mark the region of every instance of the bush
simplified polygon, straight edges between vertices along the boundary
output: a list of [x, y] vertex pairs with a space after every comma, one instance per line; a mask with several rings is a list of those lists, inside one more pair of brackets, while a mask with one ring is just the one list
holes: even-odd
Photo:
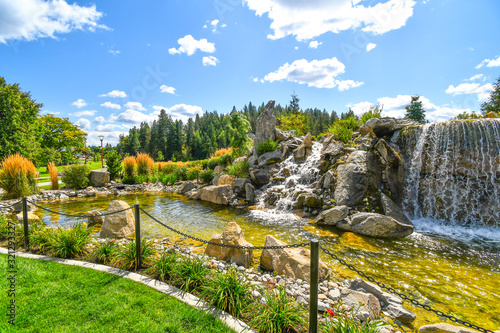
[[233, 157], [232, 153], [227, 153], [225, 154], [220, 156], [221, 160], [221, 165], [225, 166], [231, 163], [233, 159]]
[[204, 183], [210, 183], [213, 179], [214, 177], [213, 170], [209, 169], [204, 169], [200, 174], [200, 180]]
[[206, 278], [206, 277], [210, 269], [206, 267], [206, 260], [196, 258], [188, 257], [178, 262], [175, 274], [176, 274], [174, 282], [178, 285], [180, 289], [189, 292], [194, 290], [198, 288]]
[[94, 250], [93, 250], [89, 256], [89, 260], [99, 263], [108, 264], [116, 254], [118, 247], [114, 240], [106, 240], [105, 242], [101, 243], [100, 242]]
[[9, 229], [9, 224], [10, 222], [13, 226], [14, 225], [14, 221], [12, 220], [8, 220], [5, 216], [0, 214], [0, 240], [3, 240], [8, 239], [9, 235], [10, 227]]
[[367, 121], [372, 118], [381, 118], [381, 110], [378, 108], [372, 108], [367, 112], [366, 112], [362, 115], [360, 119], [360, 123], [363, 124]]
[[181, 256], [174, 250], [170, 250], [172, 251], [164, 252], [158, 260], [154, 260], [150, 268], [147, 269], [146, 273], [154, 278], [159, 279], [164, 282], [170, 280], [174, 278], [177, 269], [178, 261], [181, 260]]
[[57, 257], [67, 258], [71, 258], [77, 255], [81, 255], [85, 252], [85, 248], [91, 240], [91, 230], [81, 223], [76, 223], [73, 227], [68, 229], [60, 228], [54, 231], [52, 243], [50, 247], [53, 254]]
[[215, 272], [202, 287], [201, 298], [207, 301], [207, 302], [232, 315], [238, 317], [243, 309], [247, 307], [250, 302], [249, 295], [251, 290], [251, 286], [243, 283], [243, 277], [236, 268], [231, 267], [227, 272]]
[[200, 160], [200, 164], [201, 162], [202, 169], [206, 169], [208, 166], [208, 159], [203, 159], [205, 160]]
[[299, 331], [305, 324], [305, 320], [306, 314], [304, 309], [294, 300], [288, 297], [284, 287], [280, 286], [273, 290], [264, 290], [262, 291], [265, 301], [265, 305], [257, 301], [253, 303], [251, 309], [255, 316], [250, 322], [251, 326], [258, 328], [259, 332], [268, 333], [288, 332]]
[[136, 158], [133, 156], [128, 156], [123, 160], [124, 170], [124, 178], [129, 178], [127, 179], [133, 178], [135, 174]]
[[217, 165], [224, 165], [221, 157], [214, 157], [210, 159], [209, 159], [207, 163], [207, 168], [209, 169], [214, 170]]
[[[128, 270], [133, 268], [136, 269], [136, 244], [135, 239], [130, 242], [124, 247], [119, 249], [112, 263], [123, 269], [127, 269]], [[141, 240], [141, 258], [143, 266], [149, 265], [152, 259], [156, 252], [154, 248], [153, 242], [148, 240]]]
[[114, 151], [110, 151], [105, 155], [106, 161], [107, 169], [110, 175], [110, 180], [114, 180], [119, 177], [122, 171], [121, 155], [117, 153], [119, 152]]
[[177, 163], [170, 161], [168, 161], [161, 165], [161, 171], [159, 168], [159, 172], [166, 174], [168, 174], [172, 173], [177, 169], [180, 167]]
[[353, 132], [359, 128], [359, 124], [357, 120], [351, 115], [349, 118], [336, 120], [329, 129], [329, 133], [333, 135], [335, 140], [338, 140], [347, 143], [352, 140], [353, 136]]
[[62, 181], [68, 185], [73, 189], [79, 189], [86, 188], [89, 184], [89, 180], [90, 168], [86, 165], [80, 165], [76, 164], [74, 165], [70, 165], [63, 168], [63, 172]]
[[137, 166], [137, 174], [140, 176], [150, 176], [153, 174], [154, 168], [154, 160], [147, 154], [143, 153], [139, 153], [136, 158]]
[[264, 154], [264, 153], [276, 150], [278, 145], [277, 142], [272, 141], [270, 137], [268, 141], [261, 142], [257, 147], [257, 151], [259, 154], [260, 155]]
[[178, 180], [186, 180], [186, 176], [187, 168], [185, 167], [178, 167], [174, 172], [175, 175]]
[[227, 167], [227, 174], [237, 176], [235, 177], [242, 178], [247, 178], [249, 174], [250, 163], [249, 162], [245, 160], [245, 161], [238, 162], [231, 165]]
[[161, 178], [161, 182], [166, 185], [170, 184], [173, 185], [177, 180], [177, 176], [173, 173], [169, 174], [167, 174], [162, 177], [164, 178]]
[[47, 170], [50, 176], [51, 182], [51, 188], [52, 190], [56, 190], [59, 189], [58, 179], [57, 170], [56, 166], [55, 166], [54, 162], [49, 162], [47, 166]]
[[[29, 229], [30, 245], [31, 250], [37, 249], [41, 253], [45, 253], [49, 254], [53, 246], [54, 241], [55, 233], [54, 229], [50, 228], [46, 228], [46, 223], [40, 222], [31, 225]], [[23, 241], [24, 243], [24, 236]]]
[[219, 149], [216, 151], [214, 153], [211, 157], [218, 157], [227, 154], [231, 154], [233, 152], [233, 148], [231, 147], [229, 148], [223, 148]]
[[39, 192], [38, 188], [36, 184], [36, 178], [37, 176], [34, 164], [19, 154], [14, 154], [5, 158], [1, 164], [0, 177], [0, 186], [6, 193], [6, 198], [15, 198], [23, 196], [27, 196]]
[[186, 175], [186, 180], [192, 180], [197, 179], [198, 172], [201, 171], [201, 166], [195, 166], [187, 168]]
[[147, 183], [149, 182], [149, 178], [148, 175], [137, 175], [134, 179], [137, 184]]

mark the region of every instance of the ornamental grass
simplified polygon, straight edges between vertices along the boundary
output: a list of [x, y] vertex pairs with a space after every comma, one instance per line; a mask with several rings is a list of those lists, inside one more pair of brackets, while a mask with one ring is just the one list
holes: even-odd
[[214, 153], [211, 157], [219, 157], [226, 154], [232, 154], [233, 150], [233, 148], [231, 147], [227, 148], [223, 148], [219, 149], [216, 151]]
[[124, 174], [125, 178], [133, 178], [134, 176], [135, 171], [135, 167], [137, 163], [136, 158], [133, 156], [128, 156], [130, 157], [126, 157], [123, 161], [124, 169]]
[[136, 158], [137, 168], [137, 174], [140, 176], [150, 176], [153, 174], [154, 170], [154, 161], [148, 154], [144, 153], [139, 153]]
[[47, 166], [47, 169], [50, 176], [51, 182], [51, 188], [52, 190], [56, 190], [59, 189], [58, 179], [57, 170], [56, 166], [55, 166], [54, 162], [49, 162]]
[[15, 198], [23, 196], [27, 196], [38, 192], [38, 188], [36, 184], [36, 178], [37, 176], [36, 169], [33, 163], [19, 154], [14, 154], [5, 158], [1, 164], [0, 179], [0, 186], [6, 193], [6, 198]]

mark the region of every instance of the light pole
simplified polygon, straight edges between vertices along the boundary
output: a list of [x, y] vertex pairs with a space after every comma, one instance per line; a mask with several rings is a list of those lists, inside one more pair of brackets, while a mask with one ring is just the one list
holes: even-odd
[[98, 136], [101, 142], [101, 165], [102, 163], [101, 167], [104, 168], [103, 159], [103, 143], [104, 135], [100, 135]]

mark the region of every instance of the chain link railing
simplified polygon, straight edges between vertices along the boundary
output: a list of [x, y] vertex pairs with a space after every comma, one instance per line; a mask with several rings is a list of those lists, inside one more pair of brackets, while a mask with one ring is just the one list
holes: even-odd
[[[41, 206], [32, 201], [28, 200], [28, 202], [41, 209], [51, 213], [63, 216], [74, 218], [88, 218], [89, 216], [90, 215], [84, 214], [68, 214], [54, 211], [47, 208]], [[108, 213], [101, 213], [100, 217], [101, 216], [106, 216], [115, 214], [133, 209], [130, 207], [124, 209]]]
[[14, 206], [22, 202], [22, 199], [12, 204], [6, 205], [0, 205], [0, 209], [3, 209], [14, 208]]
[[450, 315], [448, 315], [439, 310], [434, 309], [428, 305], [424, 304], [413, 298], [409, 297], [404, 294], [399, 292], [393, 288], [375, 280], [374, 278], [357, 269], [352, 265], [347, 263], [347, 262], [328, 250], [321, 246], [320, 245], [321, 250], [332, 258], [338, 261], [345, 266], [370, 282], [374, 283], [381, 288], [386, 290], [393, 294], [394, 294], [416, 306], [420, 307], [427, 311], [435, 313], [438, 317], [443, 317], [455, 323], [463, 325], [466, 327], [485, 333], [494, 333], [493, 331], [480, 327], [476, 325], [460, 319]]

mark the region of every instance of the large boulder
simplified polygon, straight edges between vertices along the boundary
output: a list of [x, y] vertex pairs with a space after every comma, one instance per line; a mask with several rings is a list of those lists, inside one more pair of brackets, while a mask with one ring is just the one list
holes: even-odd
[[340, 141], [335, 140], [333, 136], [328, 136], [323, 142], [323, 147], [321, 152], [322, 156], [325, 156], [331, 158], [338, 156], [342, 153], [344, 146], [344, 144]]
[[225, 175], [221, 175], [218, 179], [217, 185], [225, 185], [229, 184], [229, 185], [233, 186], [233, 179], [236, 177], [232, 175], [223, 174]]
[[100, 232], [100, 238], [107, 238], [111, 237], [116, 238], [122, 238], [130, 236], [135, 232], [135, 228], [134, 217], [129, 205], [125, 201], [119, 200], [113, 200], [109, 205], [107, 209], [105, 219]]
[[302, 143], [293, 151], [294, 157], [296, 162], [302, 162], [306, 160], [308, 156], [312, 155], [312, 137], [310, 131], [305, 137]]
[[225, 166], [217, 165], [214, 169], [214, 174], [219, 174], [223, 173], [225, 168], [223, 167]]
[[259, 156], [258, 161], [258, 167], [260, 167], [271, 164], [277, 163], [282, 161], [282, 152], [278, 150], [273, 151], [267, 152]]
[[341, 290], [339, 302], [340, 301], [345, 307], [354, 309], [354, 313], [357, 313], [356, 318], [361, 321], [366, 321], [369, 319], [372, 321], [376, 319], [380, 316], [381, 308], [379, 300], [375, 296], [371, 294], [344, 288]]
[[381, 200], [383, 209], [386, 216], [389, 216], [402, 223], [408, 225], [413, 225], [411, 221], [409, 219], [404, 213], [388, 196], [383, 193], [381, 193]]
[[[16, 214], [18, 213], [22, 213], [23, 205], [22, 201], [18, 201], [12, 205]], [[28, 212], [33, 211], [35, 210], [35, 206], [29, 203], [27, 203], [27, 210]]]
[[388, 216], [376, 213], [369, 213], [361, 212], [353, 215], [349, 218], [343, 221], [338, 222], [336, 226], [341, 229], [354, 232], [362, 235], [385, 238], [403, 238], [413, 233], [413, 226], [401, 223], [393, 218]]
[[254, 142], [254, 155], [258, 156], [257, 148], [260, 143], [267, 141], [270, 139], [274, 141], [276, 137], [275, 131], [277, 120], [274, 114], [274, 109], [275, 101], [271, 99], [267, 104], [262, 112], [257, 119], [256, 124], [256, 132]]
[[99, 211], [95, 210], [91, 210], [93, 211], [87, 211], [86, 214], [88, 221], [88, 227], [92, 227], [97, 225], [102, 226], [102, 225], [104, 222], [104, 218]]
[[296, 130], [294, 130], [284, 131], [277, 128], [276, 127], [275, 132], [276, 140], [279, 142], [289, 140], [287, 139], [294, 138], [296, 135]]
[[368, 134], [372, 133], [380, 138], [386, 136], [392, 136], [393, 133], [405, 127], [415, 125], [419, 125], [418, 123], [412, 120], [404, 118], [400, 119], [385, 117], [383, 118], [372, 118], [366, 121], [365, 124], [358, 130], [362, 134]]
[[229, 222], [225, 230], [220, 234], [215, 234], [210, 240], [213, 244], [209, 244], [205, 250], [205, 254], [212, 257], [215, 257], [219, 260], [230, 261], [247, 268], [250, 266], [253, 258], [253, 249], [241, 249], [219, 246], [220, 244], [233, 246], [252, 247], [254, 246], [252, 244], [245, 240], [244, 234], [241, 228], [234, 222]]
[[[293, 249], [289, 248], [281, 248], [279, 249], [263, 249], [260, 259], [260, 265], [269, 270], [275, 271], [280, 274], [295, 278], [297, 278], [310, 282], [310, 251], [304, 248], [297, 248]], [[264, 246], [282, 246], [287, 244], [267, 234]], [[324, 280], [328, 275], [328, 268], [320, 259], [319, 266], [319, 279]]]
[[177, 187], [176, 192], [178, 194], [184, 194], [196, 188], [197, 186], [191, 181], [183, 181], [179, 187]]
[[245, 187], [247, 183], [251, 183], [250, 182], [248, 178], [237, 178], [233, 179], [233, 192], [239, 196], [244, 197], [245, 195]]
[[344, 205], [340, 206], [336, 206], [330, 209], [326, 210], [322, 212], [316, 217], [315, 222], [319, 225], [330, 225], [335, 226], [337, 223], [346, 219], [349, 213], [349, 207]]
[[224, 205], [228, 205], [230, 199], [233, 195], [233, 190], [231, 185], [227, 184], [228, 185], [223, 185], [217, 186], [213, 185], [204, 187], [199, 190], [201, 200]]
[[266, 165], [259, 168], [250, 169], [249, 173], [250, 177], [250, 178], [256, 185], [260, 187], [260, 186], [265, 185], [269, 183], [271, 177], [277, 170], [273, 169], [272, 165]]
[[[40, 217], [33, 212], [32, 211], [28, 211], [27, 213], [27, 217], [28, 221], [39, 221], [40, 219]], [[18, 221], [23, 222], [23, 214], [22, 212], [18, 214], [17, 213], [16, 217]]]
[[255, 188], [252, 184], [248, 183], [246, 183], [245, 186], [245, 197], [246, 201], [250, 204], [253, 204], [255, 201], [256, 196], [255, 192]]
[[477, 333], [478, 331], [463, 327], [456, 326], [446, 323], [437, 323], [439, 324], [435, 324], [425, 325], [420, 327], [418, 332], [421, 333]]
[[109, 173], [106, 168], [101, 168], [103, 169], [98, 169], [90, 171], [89, 179], [90, 185], [94, 187], [101, 187], [105, 186], [106, 183], [109, 183], [110, 179], [109, 177]]

